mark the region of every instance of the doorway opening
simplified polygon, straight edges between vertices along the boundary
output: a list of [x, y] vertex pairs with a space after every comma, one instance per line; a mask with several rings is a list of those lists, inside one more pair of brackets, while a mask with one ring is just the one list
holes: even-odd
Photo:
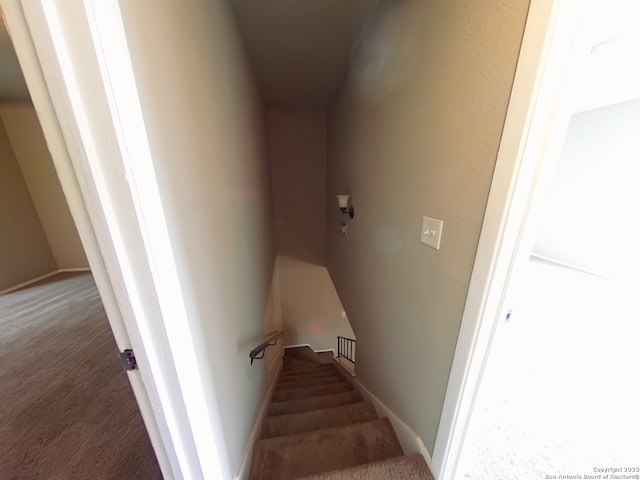
[[60, 184], [35, 110], [8, 34], [0, 24], [0, 221], [0, 425], [0, 472], [11, 478], [59, 477], [70, 478], [162, 478], [159, 468], [127, 377], [118, 359], [118, 349], [81, 242]]
[[640, 93], [637, 86], [640, 68], [628, 59], [638, 57], [638, 37], [629, 23], [631, 2], [595, 6], [585, 14], [586, 61], [570, 76], [575, 98], [569, 99], [568, 128], [557, 158], [547, 159], [554, 171], [533, 206], [531, 244], [510, 282], [504, 318], [499, 319], [460, 457], [456, 478], [491, 479], [524, 478], [602, 478], [611, 473], [638, 475], [638, 454], [635, 439], [640, 423], [636, 406], [640, 400], [640, 384], [635, 367], [640, 359], [637, 347], [640, 311], [635, 298], [639, 285], [637, 278], [640, 259], [637, 249], [640, 231], [633, 219], [640, 200], [636, 185], [640, 177], [636, 162], [640, 151]]

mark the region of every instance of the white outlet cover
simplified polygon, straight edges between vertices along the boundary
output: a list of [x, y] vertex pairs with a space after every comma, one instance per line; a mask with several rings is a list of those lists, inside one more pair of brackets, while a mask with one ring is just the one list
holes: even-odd
[[441, 238], [443, 226], [443, 221], [429, 217], [423, 216], [420, 241], [424, 244], [438, 250], [440, 247]]

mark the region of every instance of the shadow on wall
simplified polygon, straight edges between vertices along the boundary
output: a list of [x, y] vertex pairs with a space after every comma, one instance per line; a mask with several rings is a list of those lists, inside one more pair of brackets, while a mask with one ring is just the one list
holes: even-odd
[[[418, 434], [429, 451], [433, 450], [466, 298], [529, 5], [529, 0], [511, 0], [431, 2], [416, 0], [383, 0], [367, 29], [344, 82], [328, 112], [327, 153], [327, 246], [327, 266], [358, 335], [358, 376], [361, 382]], [[348, 237], [341, 236], [333, 226], [340, 221], [331, 195], [351, 193], [357, 217], [350, 226]], [[444, 221], [444, 232], [439, 251], [420, 243], [420, 226], [424, 215]]]
[[[367, 33], [362, 42], [352, 65], [352, 71], [348, 78], [348, 87], [362, 103], [372, 106], [384, 101], [398, 90], [404, 88], [406, 84], [412, 77], [418, 65], [420, 58], [420, 52], [416, 45], [420, 40], [418, 33], [421, 27], [419, 16], [413, 15], [408, 5], [416, 0], [401, 0], [393, 2], [387, 2], [382, 5], [380, 14], [376, 15], [367, 29]], [[397, 33], [403, 31], [402, 35]]]
[[[265, 341], [270, 334], [283, 329], [282, 320], [282, 314], [280, 300], [280, 290], [278, 282], [277, 270], [277, 266], [274, 265], [269, 293], [263, 319], [263, 326], [262, 331], [238, 339], [238, 349], [241, 353], [246, 352], [248, 353]], [[283, 340], [278, 340], [274, 346], [268, 348], [265, 353], [266, 363], [271, 367], [282, 356], [273, 353], [282, 350], [283, 344]], [[246, 360], [249, 361], [249, 356]]]
[[326, 112], [319, 110], [285, 110], [269, 109], [267, 113], [269, 146], [276, 241], [278, 253], [315, 265], [326, 266]]
[[337, 335], [355, 339], [355, 335], [347, 318], [333, 283], [325, 267], [279, 255], [277, 261], [281, 300], [283, 325], [286, 345], [298, 345], [309, 344], [313, 350], [337, 349]]
[[[0, 102], [0, 119], [3, 124], [10, 144], [21, 172], [30, 198], [58, 269], [73, 268], [88, 268], [89, 264], [64, 195], [35, 110], [31, 103], [25, 102]], [[49, 270], [41, 273], [49, 273]]]

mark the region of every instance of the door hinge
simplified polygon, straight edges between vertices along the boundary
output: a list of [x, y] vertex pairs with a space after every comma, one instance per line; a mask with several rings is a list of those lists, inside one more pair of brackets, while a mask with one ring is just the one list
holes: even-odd
[[120, 359], [125, 370], [135, 370], [138, 368], [136, 358], [132, 349], [125, 349], [124, 351], [119, 353]]

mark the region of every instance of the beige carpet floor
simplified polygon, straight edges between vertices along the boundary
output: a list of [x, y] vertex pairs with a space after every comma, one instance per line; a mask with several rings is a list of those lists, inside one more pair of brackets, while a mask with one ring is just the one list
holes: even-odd
[[0, 476], [1, 480], [138, 479], [159, 479], [161, 475], [127, 378], [117, 356], [117, 349], [91, 273], [56, 275], [34, 286], [0, 296]]
[[285, 348], [283, 367], [275, 387], [259, 439], [254, 446], [250, 480], [286, 480], [308, 478], [312, 480], [434, 480], [421, 455], [405, 456], [390, 421], [386, 418], [379, 418], [372, 404], [355, 389], [351, 379], [335, 361], [332, 355], [318, 354], [307, 347]]

